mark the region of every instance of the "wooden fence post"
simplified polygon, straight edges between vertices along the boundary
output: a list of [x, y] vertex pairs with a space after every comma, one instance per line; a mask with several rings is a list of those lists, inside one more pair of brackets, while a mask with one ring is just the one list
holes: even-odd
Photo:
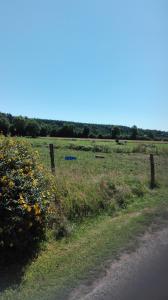
[[152, 154], [150, 154], [150, 163], [151, 177], [150, 186], [152, 190], [156, 185], [155, 182], [155, 170], [154, 155]]
[[52, 170], [53, 175], [55, 175], [55, 167], [54, 152], [54, 148], [53, 144], [49, 144], [50, 154], [51, 168], [51, 172]]

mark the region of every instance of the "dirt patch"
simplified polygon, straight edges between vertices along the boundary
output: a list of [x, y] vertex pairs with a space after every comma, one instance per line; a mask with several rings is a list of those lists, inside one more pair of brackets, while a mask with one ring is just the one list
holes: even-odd
[[[165, 275], [167, 275], [168, 269], [164, 269], [164, 257], [165, 255], [165, 263], [167, 262], [168, 244], [168, 225], [165, 225], [165, 227], [156, 231], [151, 227], [143, 236], [139, 238], [139, 247], [134, 252], [128, 253], [126, 252], [121, 255], [119, 259], [112, 262], [106, 270], [104, 275], [94, 281], [90, 284], [86, 283], [80, 285], [80, 287], [74, 290], [69, 297], [69, 300], [86, 300], [95, 299], [99, 300], [108, 299], [116, 300], [125, 299], [129, 299], [130, 295], [132, 300], [133, 295], [138, 299], [147, 299], [144, 293], [143, 298], [139, 298], [143, 290], [148, 293], [147, 295], [159, 300], [164, 299], [168, 299], [162, 297], [163, 292], [168, 294], [167, 284], [163, 287]], [[148, 292], [148, 287], [155, 289], [156, 287], [155, 280], [161, 290], [158, 298], [156, 289], [155, 293], [150, 295], [151, 289]], [[137, 292], [140, 287], [140, 291], [136, 294], [135, 288]], [[149, 281], [149, 285], [147, 285], [147, 280]], [[161, 268], [162, 264], [163, 268]], [[154, 284], [154, 286], [150, 285]]]

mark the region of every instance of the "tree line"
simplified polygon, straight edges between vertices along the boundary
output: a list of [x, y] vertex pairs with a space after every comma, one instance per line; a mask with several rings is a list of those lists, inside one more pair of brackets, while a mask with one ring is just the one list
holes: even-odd
[[121, 139], [130, 139], [137, 140], [135, 139], [156, 140], [168, 140], [168, 132], [156, 130], [150, 130], [138, 129], [135, 125], [132, 127], [122, 126], [118, 126], [95, 124], [88, 124], [73, 122], [51, 120], [39, 119], [34, 119], [21, 116], [13, 116], [10, 114], [0, 113], [0, 132], [5, 135], [18, 136], [25, 136], [36, 137], [40, 136], [43, 137], [47, 136], [56, 137], [82, 138], [95, 138], [110, 139], [110, 138], [118, 140]]

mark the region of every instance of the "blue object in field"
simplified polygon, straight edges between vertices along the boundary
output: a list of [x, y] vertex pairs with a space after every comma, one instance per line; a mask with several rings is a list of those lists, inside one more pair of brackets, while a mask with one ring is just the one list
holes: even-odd
[[65, 160], [76, 160], [77, 158], [73, 156], [67, 156], [66, 155]]

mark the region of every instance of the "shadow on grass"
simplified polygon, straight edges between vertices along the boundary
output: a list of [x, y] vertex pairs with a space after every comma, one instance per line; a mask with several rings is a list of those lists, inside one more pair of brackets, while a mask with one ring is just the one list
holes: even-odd
[[39, 245], [34, 246], [36, 247], [32, 247], [31, 251], [26, 249], [21, 251], [17, 251], [19, 250], [13, 248], [5, 251], [1, 249], [0, 252], [0, 293], [4, 292], [5, 290], [9, 288], [13, 288], [14, 289], [18, 287], [21, 282], [26, 269], [27, 265], [31, 263], [33, 259], [37, 258], [39, 251]]

